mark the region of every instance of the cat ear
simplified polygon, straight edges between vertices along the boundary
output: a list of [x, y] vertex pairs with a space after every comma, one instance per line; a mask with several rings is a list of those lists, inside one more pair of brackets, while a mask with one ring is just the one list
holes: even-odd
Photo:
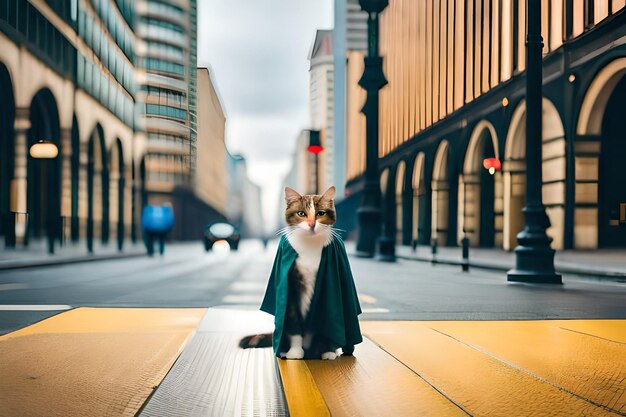
[[322, 200], [326, 199], [327, 200], [332, 200], [334, 199], [336, 190], [334, 186], [330, 186], [324, 193], [321, 198]]
[[301, 198], [302, 196], [297, 192], [289, 187], [285, 187], [285, 199], [288, 204], [293, 201]]

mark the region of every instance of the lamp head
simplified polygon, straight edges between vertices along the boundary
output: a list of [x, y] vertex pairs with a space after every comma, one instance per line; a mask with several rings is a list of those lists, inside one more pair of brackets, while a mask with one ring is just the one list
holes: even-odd
[[386, 8], [388, 4], [388, 0], [359, 0], [359, 2], [361, 9], [369, 13], [380, 13]]
[[53, 143], [49, 141], [41, 140], [31, 146], [29, 150], [29, 153], [32, 158], [39, 159], [55, 159], [58, 155], [58, 147]]

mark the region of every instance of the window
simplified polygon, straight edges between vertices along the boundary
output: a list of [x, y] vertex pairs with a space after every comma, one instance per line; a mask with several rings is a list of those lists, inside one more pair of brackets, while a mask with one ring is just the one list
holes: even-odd
[[149, 26], [158, 27], [174, 31], [181, 34], [185, 33], [184, 29], [179, 25], [173, 23], [151, 18], [146, 17], [142, 17], [141, 21]]
[[146, 58], [145, 63], [145, 69], [150, 70], [159, 71], [172, 73], [180, 75], [184, 75], [184, 66], [179, 64], [159, 59], [151, 58]]
[[150, 114], [163, 116], [181, 119], [186, 120], [187, 112], [183, 109], [173, 107], [153, 104], [146, 104], [146, 114]]

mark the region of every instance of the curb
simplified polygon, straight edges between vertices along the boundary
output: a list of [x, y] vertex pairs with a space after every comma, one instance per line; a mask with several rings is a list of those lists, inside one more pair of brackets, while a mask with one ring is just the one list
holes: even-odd
[[53, 259], [37, 261], [11, 262], [4, 264], [0, 264], [0, 271], [24, 269], [46, 267], [89, 262], [98, 261], [102, 261], [129, 258], [147, 256], [147, 253], [116, 253], [118, 254], [98, 255], [91, 255], [68, 258], [60, 259]]
[[[589, 278], [597, 278], [605, 280], [611, 280], [619, 282], [626, 282], [626, 272], [612, 271], [608, 271], [588, 270], [577, 268], [558, 266], [556, 268], [557, 272], [583, 276]], [[396, 255], [397, 258], [413, 261], [424, 262], [435, 264], [441, 264], [457, 266], [462, 266], [464, 262], [450, 259], [437, 259], [433, 262], [431, 259], [414, 257], [403, 255]], [[505, 272], [513, 268], [511, 265], [511, 267], [500, 265], [484, 263], [477, 263], [470, 261], [469, 264], [470, 268], [475, 268], [488, 270]]]

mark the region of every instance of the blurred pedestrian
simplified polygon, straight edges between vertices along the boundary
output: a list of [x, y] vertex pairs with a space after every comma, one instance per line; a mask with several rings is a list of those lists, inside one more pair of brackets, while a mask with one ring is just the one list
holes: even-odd
[[154, 241], [158, 240], [160, 256], [164, 254], [165, 240], [167, 233], [173, 228], [174, 222], [174, 216], [173, 209], [170, 203], [166, 203], [159, 206], [152, 205], [148, 205], [143, 208], [141, 226], [145, 244], [149, 256], [154, 256]]

